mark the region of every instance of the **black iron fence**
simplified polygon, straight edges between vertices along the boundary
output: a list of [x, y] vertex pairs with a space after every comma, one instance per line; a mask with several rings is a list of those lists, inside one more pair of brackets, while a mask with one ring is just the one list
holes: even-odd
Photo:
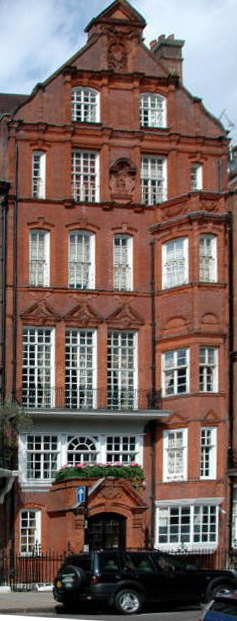
[[49, 409], [53, 408], [75, 410], [83, 410], [83, 411], [103, 409], [110, 410], [120, 410], [159, 409], [161, 396], [160, 391], [121, 389], [116, 388], [112, 390], [98, 389], [90, 389], [86, 387], [64, 388], [52, 388], [36, 386], [31, 388], [27, 387], [16, 393], [16, 400], [18, 404], [26, 408], [45, 408]]
[[[32, 590], [37, 589], [41, 586], [51, 586], [59, 568], [66, 556], [71, 553], [69, 548], [67, 551], [62, 553], [55, 552], [50, 550], [46, 553], [37, 552], [29, 556], [14, 555], [4, 549], [0, 549], [0, 585], [6, 585], [10, 586], [12, 590]], [[230, 569], [237, 572], [237, 549], [229, 550], [223, 549], [219, 549], [215, 551], [207, 549], [200, 552], [196, 551], [185, 551], [181, 549], [179, 550], [174, 550], [172, 554], [178, 554], [184, 563], [190, 565], [200, 568], [215, 569]]]

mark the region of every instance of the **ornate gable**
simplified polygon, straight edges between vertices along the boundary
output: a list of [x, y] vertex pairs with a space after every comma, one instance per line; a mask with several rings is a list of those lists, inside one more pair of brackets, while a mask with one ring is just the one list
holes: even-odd
[[135, 329], [144, 324], [144, 320], [137, 312], [132, 306], [127, 303], [122, 306], [118, 308], [106, 318], [107, 323], [113, 327], [120, 328], [126, 328]]
[[82, 301], [78, 304], [68, 313], [64, 317], [65, 323], [70, 326], [91, 327], [95, 327], [104, 320], [88, 303]]
[[24, 324], [34, 325], [39, 326], [45, 325], [50, 326], [55, 324], [63, 318], [55, 312], [47, 303], [45, 300], [40, 300], [42, 301], [37, 302], [32, 305], [25, 311], [21, 314], [21, 318]]

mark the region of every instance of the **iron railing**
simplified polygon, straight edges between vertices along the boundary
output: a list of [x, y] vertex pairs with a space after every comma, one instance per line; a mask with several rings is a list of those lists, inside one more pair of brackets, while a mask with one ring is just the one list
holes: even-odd
[[26, 408], [44, 408], [49, 409], [54, 408], [74, 410], [99, 410], [104, 409], [113, 411], [116, 410], [122, 411], [131, 410], [142, 410], [159, 409], [160, 405], [160, 391], [142, 390], [129, 390], [124, 389], [111, 391], [103, 389], [89, 389], [84, 387], [80, 387], [71, 389], [67, 388], [45, 388], [41, 387], [27, 388], [23, 389], [16, 394], [16, 399], [19, 404]]
[[[42, 553], [39, 548], [26, 557], [18, 554], [13, 554], [9, 551], [0, 548], [0, 585], [9, 585], [14, 590], [31, 590], [35, 589], [40, 585], [52, 585], [54, 579], [60, 566], [67, 555], [71, 554], [70, 544], [68, 550], [61, 553], [50, 550], [48, 552]], [[220, 548], [214, 551], [207, 548], [199, 551], [188, 552], [182, 549], [178, 550], [168, 551], [182, 558], [184, 563], [189, 564], [198, 568], [215, 569], [230, 569], [237, 572], [237, 550], [234, 549], [230, 550]], [[134, 551], [139, 549], [131, 548], [126, 548]], [[146, 549], [139, 548], [140, 552]]]

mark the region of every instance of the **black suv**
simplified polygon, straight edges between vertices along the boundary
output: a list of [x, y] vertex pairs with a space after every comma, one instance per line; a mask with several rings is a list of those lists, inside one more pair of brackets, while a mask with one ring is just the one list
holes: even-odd
[[96, 551], [68, 556], [59, 570], [54, 582], [53, 592], [55, 600], [62, 603], [68, 608], [79, 608], [79, 601], [100, 602], [111, 605], [121, 614], [133, 614], [139, 612], [142, 604], [146, 602], [181, 601], [185, 603], [193, 602], [208, 601], [214, 597], [218, 591], [227, 591], [237, 588], [237, 579], [231, 571], [224, 570], [200, 569], [189, 563], [182, 556], [178, 557], [160, 551], [144, 552], [136, 552], [112, 550]]

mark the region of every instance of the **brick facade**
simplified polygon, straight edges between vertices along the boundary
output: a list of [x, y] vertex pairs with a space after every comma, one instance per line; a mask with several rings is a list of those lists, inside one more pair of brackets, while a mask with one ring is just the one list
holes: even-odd
[[[171, 37], [158, 39], [149, 50], [142, 41], [143, 19], [125, 0], [117, 0], [88, 25], [88, 44], [18, 106], [2, 129], [4, 144], [4, 168], [11, 185], [7, 220], [6, 395], [13, 395], [32, 415], [33, 427], [20, 433], [19, 452], [20, 466], [15, 508], [15, 547], [25, 553], [31, 544], [20, 542], [20, 518], [23, 536], [30, 533], [29, 518], [40, 514], [35, 541], [44, 549], [82, 549], [84, 544], [84, 505], [75, 504], [76, 490], [83, 482], [80, 478], [60, 483], [51, 481], [46, 464], [50, 450], [46, 442], [57, 443], [57, 467], [66, 464], [71, 438], [88, 439], [96, 448], [96, 461], [108, 461], [110, 439], [120, 444], [118, 460], [137, 461], [144, 467], [145, 483], [137, 489], [127, 480], [105, 478], [96, 485], [89, 480], [88, 515], [89, 530], [96, 516], [111, 519], [110, 526], [123, 519], [124, 544], [130, 547], [142, 547], [149, 543], [164, 548], [213, 549], [228, 544], [228, 520], [229, 500], [226, 476], [228, 385], [227, 371], [229, 310], [228, 305], [228, 198], [226, 193], [228, 143], [224, 128], [182, 84], [182, 43]], [[68, 409], [65, 382], [65, 334], [81, 332], [96, 339], [95, 405], [72, 400]], [[70, 234], [78, 236], [82, 232], [89, 245], [95, 240], [93, 286], [69, 285], [68, 267]], [[108, 336], [119, 338], [128, 335], [133, 346], [126, 345], [127, 364], [134, 365], [131, 394], [120, 369], [111, 373], [116, 406], [108, 408]], [[113, 241], [116, 236], [129, 250], [132, 285], [117, 287], [114, 280]], [[48, 274], [46, 283], [31, 282], [29, 260], [39, 232], [47, 247]], [[86, 104], [77, 104], [86, 116], [81, 120], [71, 120], [71, 93], [79, 87], [84, 98], [89, 93], [96, 97], [97, 115], [88, 121]], [[41, 369], [42, 346], [32, 341], [37, 331], [52, 341], [52, 369], [48, 397]], [[32, 155], [46, 160], [45, 197], [32, 196]], [[71, 189], [72, 153], [78, 153], [74, 171], [78, 182], [80, 162], [92, 154], [93, 164], [87, 163], [94, 181], [87, 180], [88, 170], [84, 169], [83, 188]], [[162, 110], [163, 120], [154, 122], [151, 110], [139, 118], [140, 100], [144, 92]], [[32, 359], [38, 346], [38, 386], [32, 375]], [[197, 163], [201, 178], [199, 187], [192, 187], [191, 177]], [[129, 394], [130, 403], [119, 402], [121, 384]], [[202, 243], [207, 274], [200, 278]], [[22, 336], [29, 356], [23, 359]], [[205, 464], [201, 473], [201, 438]], [[29, 371], [22, 385], [22, 367]], [[141, 161], [144, 169], [141, 193]], [[208, 274], [213, 260], [213, 275]], [[208, 252], [205, 243], [215, 250]], [[124, 457], [129, 440], [128, 457]]]

